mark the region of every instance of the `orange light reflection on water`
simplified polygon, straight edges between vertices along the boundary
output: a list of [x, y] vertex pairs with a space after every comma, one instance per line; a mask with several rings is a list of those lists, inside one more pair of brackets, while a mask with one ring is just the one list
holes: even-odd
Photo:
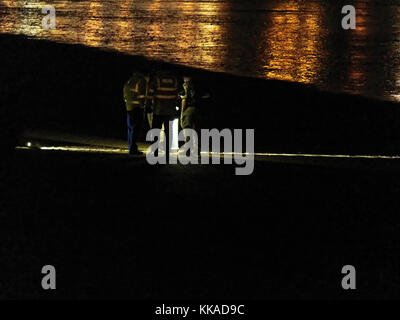
[[261, 54], [264, 56], [259, 58], [265, 60], [265, 73], [266, 77], [274, 79], [310, 83], [319, 75], [320, 65], [318, 45], [320, 23], [319, 15], [314, 12], [322, 10], [319, 3], [312, 2], [309, 9], [315, 13], [304, 14], [300, 9], [298, 3], [288, 2], [290, 3], [278, 3], [274, 8], [271, 25], [268, 25], [264, 32], [263, 38], [266, 42], [265, 49]]

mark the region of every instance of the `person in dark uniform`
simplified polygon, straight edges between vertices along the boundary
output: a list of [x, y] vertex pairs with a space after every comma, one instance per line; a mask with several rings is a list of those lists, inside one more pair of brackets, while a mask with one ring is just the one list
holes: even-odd
[[127, 114], [128, 146], [129, 144], [129, 154], [134, 155], [143, 154], [138, 150], [137, 141], [143, 124], [145, 113], [144, 109], [147, 101], [150, 97], [148, 95], [148, 89], [149, 83], [148, 78], [144, 74], [139, 72], [135, 72], [131, 77], [125, 84], [123, 89], [123, 93]]
[[[166, 143], [166, 150], [165, 150], [167, 159], [169, 158], [170, 146], [169, 122], [177, 118], [177, 112], [176, 108], [178, 96], [178, 78], [170, 71], [158, 71], [155, 75], [150, 84], [150, 93], [153, 97], [153, 112], [152, 129], [161, 129], [164, 124], [164, 135]], [[158, 151], [157, 149], [154, 156], [158, 156]]]
[[[183, 76], [183, 89], [180, 93], [180, 98], [182, 99], [181, 110], [180, 124], [183, 129], [192, 129], [196, 131], [198, 136], [198, 141], [194, 141], [197, 145], [199, 154], [200, 152], [200, 120], [199, 99], [206, 99], [211, 96], [207, 93], [199, 92], [193, 81], [191, 76]], [[189, 138], [188, 136], [187, 140], [188, 142]]]
[[196, 106], [196, 90], [191, 77], [185, 75], [183, 85], [183, 89], [180, 94], [182, 100], [181, 111], [181, 125], [182, 129], [190, 128], [196, 130], [197, 119], [196, 118], [198, 114]]

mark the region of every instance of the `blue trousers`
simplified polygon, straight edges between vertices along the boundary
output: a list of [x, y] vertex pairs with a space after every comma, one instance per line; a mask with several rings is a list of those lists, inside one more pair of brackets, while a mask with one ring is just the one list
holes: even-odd
[[129, 152], [137, 152], [138, 150], [137, 141], [142, 127], [143, 121], [143, 116], [144, 110], [138, 107], [130, 111], [127, 111], [127, 124], [128, 138]]

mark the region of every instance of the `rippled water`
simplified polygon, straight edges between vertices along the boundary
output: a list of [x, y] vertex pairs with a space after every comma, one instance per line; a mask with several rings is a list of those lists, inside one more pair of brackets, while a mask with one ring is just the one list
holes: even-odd
[[[124, 52], [207, 69], [266, 78], [286, 80], [314, 84], [325, 89], [355, 93], [392, 100], [400, 100], [400, 1], [390, 0], [351, 1], [357, 7], [357, 30], [346, 31], [341, 28], [341, 7], [348, 2], [336, 0], [250, 0], [246, 1], [234, 0], [216, 1], [152, 0], [56, 1], [5, 1], [0, 1], [0, 33], [21, 33], [31, 36], [69, 43], [80, 43], [90, 46], [115, 49]], [[54, 5], [57, 13], [56, 30], [44, 30], [41, 26], [41, 8], [48, 3]]]

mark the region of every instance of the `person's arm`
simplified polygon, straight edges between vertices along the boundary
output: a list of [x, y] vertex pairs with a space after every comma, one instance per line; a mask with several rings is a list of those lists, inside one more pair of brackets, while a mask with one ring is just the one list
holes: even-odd
[[155, 78], [151, 78], [148, 85], [148, 98], [149, 110], [153, 111], [155, 101], [155, 97], [156, 85]]
[[132, 98], [132, 93], [130, 83], [128, 80], [124, 85], [123, 92], [124, 101], [127, 107], [130, 106], [131, 106]]
[[181, 110], [181, 114], [183, 114], [183, 113], [186, 108], [187, 104], [187, 100], [186, 96], [182, 96]]
[[187, 88], [184, 83], [184, 86], [183, 84], [184, 90], [180, 93], [180, 97], [182, 101], [181, 104], [181, 116], [182, 116], [185, 109], [186, 109], [187, 103], [187, 92], [188, 94]]

